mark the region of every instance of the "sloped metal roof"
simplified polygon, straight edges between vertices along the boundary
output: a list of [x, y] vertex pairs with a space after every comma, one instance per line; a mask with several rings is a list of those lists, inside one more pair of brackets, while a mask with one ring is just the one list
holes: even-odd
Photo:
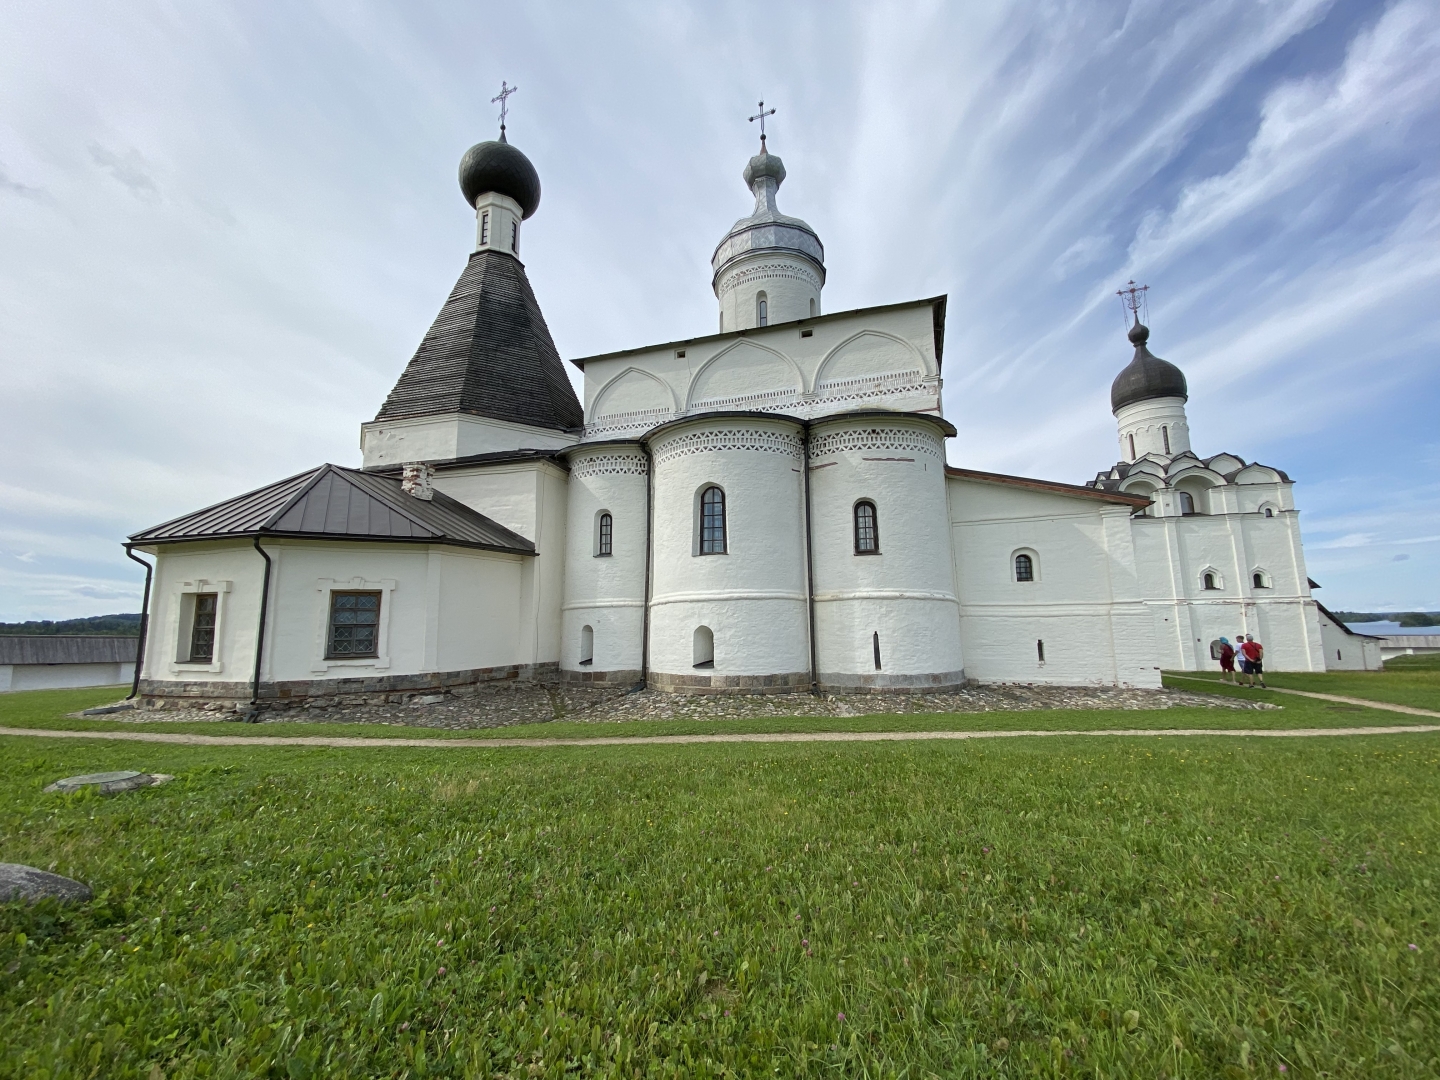
[[430, 501], [405, 494], [398, 478], [325, 464], [315, 469], [131, 535], [130, 541], [139, 544], [249, 537], [258, 535], [321, 539], [442, 543], [526, 555], [536, 554], [533, 543], [438, 490]]
[[377, 421], [455, 413], [464, 413], [543, 428], [566, 430], [583, 427], [585, 413], [568, 379], [522, 264], [509, 253], [484, 250], [473, 253], [444, 306], [378, 413]]
[[0, 665], [109, 663], [130, 663], [136, 661], [138, 637], [108, 636], [19, 635], [14, 636], [0, 635]]

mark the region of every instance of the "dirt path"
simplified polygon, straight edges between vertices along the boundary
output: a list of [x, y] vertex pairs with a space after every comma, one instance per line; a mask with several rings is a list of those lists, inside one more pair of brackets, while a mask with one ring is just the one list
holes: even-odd
[[1283, 729], [1155, 729], [941, 731], [886, 732], [739, 733], [650, 736], [604, 736], [589, 738], [372, 738], [308, 736], [214, 736], [179, 733], [115, 731], [88, 732], [0, 727], [0, 735], [58, 739], [90, 739], [199, 746], [288, 746], [332, 748], [384, 747], [457, 749], [534, 748], [634, 745], [674, 745], [723, 743], [892, 742], [1074, 736], [1097, 737], [1155, 737], [1228, 736], [1268, 738], [1294, 738], [1428, 733], [1440, 731], [1440, 725], [1408, 725], [1404, 726]]
[[[1418, 716], [1440, 719], [1440, 712], [1368, 699], [1283, 688], [1271, 686], [1260, 688], [1275, 692], [1332, 702], [1348, 704]], [[1188, 676], [1175, 675], [1166, 673], [1165, 678], [1204, 683], [1213, 686], [1227, 685], [1214, 680]]]

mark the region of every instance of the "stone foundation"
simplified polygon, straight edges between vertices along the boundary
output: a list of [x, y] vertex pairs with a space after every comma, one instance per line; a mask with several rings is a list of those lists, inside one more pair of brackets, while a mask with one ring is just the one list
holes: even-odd
[[726, 694], [757, 695], [805, 692], [810, 688], [809, 672], [796, 672], [768, 675], [733, 675], [672, 674], [652, 671], [649, 675], [648, 688], [678, 694]]
[[951, 693], [974, 683], [968, 680], [963, 670], [915, 675], [886, 674], [882, 672], [861, 674], [843, 673], [820, 673], [819, 688], [822, 692], [850, 694], [876, 693], [882, 694], [933, 693]]
[[638, 669], [605, 671], [592, 671], [586, 668], [577, 670], [561, 670], [559, 674], [561, 681], [568, 684], [577, 685], [623, 687], [631, 687], [641, 682], [642, 674]]
[[[257, 694], [259, 706], [266, 711], [313, 705], [355, 705], [411, 702], [419, 698], [472, 695], [478, 685], [511, 681], [542, 682], [558, 678], [558, 662], [535, 665], [518, 665], [442, 672], [271, 682], [261, 682]], [[251, 690], [250, 682], [182, 681], [142, 679], [140, 683], [140, 707], [146, 709], [191, 709], [212, 705], [243, 712], [249, 705]]]

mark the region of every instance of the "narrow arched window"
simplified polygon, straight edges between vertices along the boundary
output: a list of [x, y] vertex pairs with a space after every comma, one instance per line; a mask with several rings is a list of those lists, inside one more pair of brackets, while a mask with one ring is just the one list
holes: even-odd
[[879, 634], [876, 630], [872, 636], [873, 659], [874, 669], [878, 671], [882, 670], [882, 663]]
[[1208, 572], [1203, 575], [1203, 588], [1206, 590], [1213, 590], [1217, 589], [1216, 578], [1213, 573]]
[[612, 555], [613, 531], [613, 519], [611, 513], [605, 512], [600, 515], [598, 523], [597, 550], [597, 556], [608, 556]]
[[1272, 508], [1266, 507], [1264, 510], [1264, 517], [1269, 518], [1273, 518], [1274, 512]]
[[698, 668], [714, 668], [714, 643], [713, 632], [709, 627], [702, 625], [695, 629], [692, 640], [693, 656], [693, 667]]
[[1188, 492], [1183, 491], [1179, 493], [1179, 506], [1182, 515], [1193, 515], [1196, 511], [1193, 496]]
[[593, 664], [593, 647], [594, 637], [593, 626], [586, 625], [581, 628], [580, 641], [580, 653], [579, 664], [587, 666]]
[[1162, 435], [1164, 451], [1167, 455], [1171, 452], [1169, 435], [1167, 426], [1162, 425]]
[[1034, 565], [1032, 557], [1028, 554], [1023, 553], [1015, 555], [1015, 581], [1020, 582], [1034, 582]]
[[489, 211], [482, 211], [481, 215], [480, 230], [480, 246], [488, 245], [489, 241]]
[[809, 299], [809, 315], [813, 318], [816, 314], [816, 301], [813, 297]]
[[1135, 443], [1133, 433], [1127, 434], [1129, 453], [1129, 458], [1133, 461], [1136, 457]]
[[705, 488], [701, 496], [700, 517], [700, 533], [699, 554], [703, 555], [725, 553], [727, 549], [726, 544], [726, 520], [724, 492], [716, 485]]
[[511, 244], [512, 252], [518, 254], [518, 222], [512, 222], [512, 235]]
[[872, 502], [865, 500], [854, 504], [854, 550], [856, 555], [879, 554], [878, 533], [878, 521], [876, 508]]
[[1252, 580], [1254, 588], [1268, 588], [1263, 572], [1256, 572], [1253, 576]]
[[768, 326], [768, 298], [766, 293], [762, 292], [757, 295], [757, 326]]
[[1038, 662], [1043, 663], [1045, 662], [1045, 652], [1043, 640], [1037, 640], [1037, 656]]

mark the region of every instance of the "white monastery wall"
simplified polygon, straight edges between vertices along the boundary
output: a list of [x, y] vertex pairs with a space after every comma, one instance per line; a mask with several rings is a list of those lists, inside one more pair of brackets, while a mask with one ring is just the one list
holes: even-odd
[[[775, 674], [799, 677], [798, 685], [808, 685], [808, 621], [805, 598], [801, 436], [797, 425], [780, 419], [715, 419], [683, 424], [654, 438], [652, 443], [655, 492], [650, 666], [653, 680], [680, 690], [687, 685], [674, 679], [698, 678], [711, 687], [751, 685], [745, 680]], [[727, 553], [698, 555], [699, 496], [703, 488], [718, 484], [726, 498]], [[694, 666], [693, 635], [698, 626], [710, 627], [714, 638], [714, 668], [698, 672]]]
[[934, 344], [933, 308], [928, 302], [854, 315], [833, 315], [809, 324], [773, 326], [585, 360], [586, 437], [596, 439], [637, 435], [678, 416], [715, 410], [780, 412], [806, 418], [871, 407], [914, 412], [939, 412], [940, 379]]
[[[527, 557], [428, 545], [268, 540], [262, 541], [272, 564], [262, 683], [403, 675], [528, 664], [519, 632], [521, 587]], [[264, 563], [251, 544], [164, 546], [157, 557], [144, 678], [161, 682], [249, 683], [252, 678]], [[325, 658], [331, 590], [373, 590], [381, 592], [378, 657], [339, 660]], [[198, 592], [216, 592], [219, 598], [214, 659], [210, 664], [191, 664], [179, 658], [188, 654], [188, 620], [183, 598]]]
[[[964, 681], [958, 606], [950, 562], [941, 556], [949, 545], [943, 438], [933, 425], [899, 416], [893, 419], [872, 417], [817, 423], [811, 430], [811, 497], [818, 680], [825, 686], [953, 686]], [[873, 503], [877, 512], [879, 554], [855, 553], [855, 505], [863, 499]], [[875, 634], [879, 635], [880, 666], [875, 665]]]
[[1322, 611], [1317, 611], [1319, 626], [1327, 670], [1345, 670], [1376, 671], [1383, 670], [1383, 658], [1380, 638], [1359, 634], [1349, 633]]
[[0, 693], [12, 691], [122, 685], [130, 683], [134, 675], [134, 663], [72, 663], [68, 664], [32, 664], [0, 665]]
[[[954, 565], [961, 603], [961, 634], [967, 675], [980, 681], [1118, 685], [1159, 687], [1160, 662], [1154, 651], [1149, 620], [1140, 602], [1133, 550], [1126, 526], [1130, 508], [1102, 504], [1087, 498], [951, 477], [948, 482]], [[1023, 551], [1032, 557], [1036, 581], [1020, 582], [1015, 579], [1015, 556]]]
[[[560, 666], [567, 676], [598, 681], [635, 681], [642, 667], [645, 574], [647, 461], [638, 444], [610, 445], [572, 452], [570, 466], [565, 591]], [[609, 512], [612, 522], [611, 555], [599, 555], [599, 517]], [[582, 664], [582, 631], [589, 625], [590, 664]]]
[[537, 557], [525, 561], [521, 601], [522, 621], [520, 628], [522, 663], [556, 663], [560, 658], [561, 608], [564, 587], [568, 492], [566, 471], [547, 461], [527, 461], [439, 470], [432, 481], [434, 487], [528, 539], [536, 545]]
[[368, 468], [422, 461], [444, 461], [474, 455], [518, 449], [560, 449], [576, 441], [576, 437], [563, 432], [461, 413], [446, 415], [371, 421], [361, 426], [361, 446], [364, 467]]

